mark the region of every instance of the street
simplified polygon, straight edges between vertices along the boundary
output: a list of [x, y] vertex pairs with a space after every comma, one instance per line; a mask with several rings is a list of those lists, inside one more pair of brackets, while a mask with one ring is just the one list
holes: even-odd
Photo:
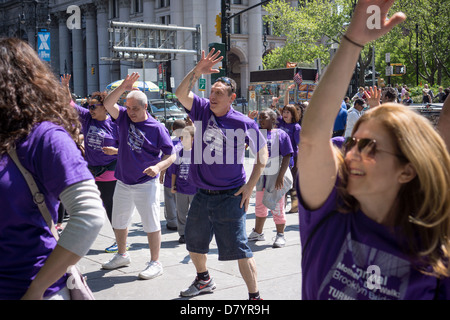
[[[171, 231], [166, 228], [166, 222], [164, 218], [164, 197], [161, 189], [161, 214], [162, 236], [160, 259], [164, 269], [164, 275], [150, 280], [142, 280], [138, 279], [138, 273], [143, 270], [150, 257], [146, 235], [143, 231], [139, 214], [135, 212], [129, 231], [128, 241], [130, 245], [131, 265], [127, 267], [114, 270], [101, 270], [101, 264], [109, 260], [114, 255], [103, 250], [115, 241], [112, 229], [107, 219], [97, 239], [89, 252], [79, 263], [81, 270], [87, 277], [87, 281], [97, 300], [188, 300], [179, 296], [179, 292], [189, 286], [197, 275], [184, 244], [178, 244], [178, 231]], [[266, 241], [250, 242], [257, 266], [259, 290], [264, 300], [299, 300], [301, 296], [301, 277], [300, 262], [301, 254], [298, 219], [298, 213], [286, 214], [287, 220], [285, 234], [287, 245], [283, 248], [272, 249], [275, 234], [275, 225], [270, 213], [264, 228]], [[213, 238], [208, 256], [208, 267], [211, 275], [214, 279], [217, 287], [212, 294], [200, 295], [189, 299], [194, 300], [248, 300], [247, 288], [239, 272], [237, 261], [218, 261], [217, 247]], [[247, 235], [251, 232], [255, 222], [255, 199], [253, 194], [247, 215]], [[247, 178], [252, 166], [246, 165]], [[289, 200], [286, 209], [290, 208]]]

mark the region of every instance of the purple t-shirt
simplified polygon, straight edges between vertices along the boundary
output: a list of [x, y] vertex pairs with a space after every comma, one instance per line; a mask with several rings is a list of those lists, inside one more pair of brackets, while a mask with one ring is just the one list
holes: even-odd
[[293, 158], [297, 156], [298, 152], [298, 146], [300, 142], [300, 138], [301, 126], [297, 123], [286, 123], [281, 116], [277, 118], [278, 123], [277, 126], [288, 134], [292, 143], [293, 153], [290, 165], [292, 166], [294, 165]]
[[191, 195], [195, 194], [197, 191], [197, 187], [191, 183], [189, 172], [190, 174], [191, 151], [186, 151], [182, 148], [177, 155], [177, 159], [173, 165], [171, 173], [176, 175], [176, 189], [178, 193], [186, 194]]
[[266, 145], [266, 140], [259, 130], [257, 124], [251, 119], [236, 111], [231, 107], [227, 114], [217, 118], [210, 109], [210, 101], [195, 95], [191, 111], [186, 110], [194, 123], [196, 130], [194, 140], [190, 171], [193, 183], [197, 188], [212, 190], [225, 190], [240, 187], [246, 183], [246, 177], [244, 168], [245, 144], [248, 144], [251, 149], [255, 154]]
[[[290, 138], [287, 133], [283, 130], [279, 129], [273, 129], [267, 132], [267, 145], [269, 154], [269, 158], [280, 156], [283, 157], [293, 153], [293, 149]], [[278, 141], [274, 141], [275, 138]]]
[[82, 129], [84, 137], [85, 153], [86, 159], [89, 165], [94, 166], [104, 166], [117, 159], [117, 155], [107, 155], [102, 151], [102, 147], [113, 147], [118, 148], [118, 136], [117, 127], [110, 117], [103, 121], [99, 121], [92, 118], [91, 114], [88, 110], [77, 105], [74, 105], [79, 115], [79, 118], [82, 125]]
[[[302, 299], [309, 300], [347, 300], [351, 299], [364, 300], [426, 300], [434, 298], [437, 288], [437, 279], [423, 274], [416, 270], [409, 259], [398, 244], [397, 232], [370, 219], [362, 211], [345, 214], [336, 212], [327, 218], [317, 230], [303, 251], [302, 268], [303, 277], [302, 282]], [[299, 196], [300, 233], [302, 245], [305, 246], [307, 240], [314, 227], [330, 213], [336, 211], [337, 203], [337, 192], [335, 187], [328, 199], [320, 209], [313, 211], [306, 210]], [[438, 299], [450, 299], [450, 277], [440, 281]]]
[[[0, 250], [1, 254], [0, 265], [0, 299], [20, 299], [56, 245], [56, 241], [49, 229], [37, 206], [33, 201], [28, 185], [17, 167], [6, 153], [0, 157]], [[22, 165], [33, 175], [40, 190], [45, 196], [46, 204], [55, 222], [58, 216], [59, 196], [63, 190], [76, 183], [87, 180], [93, 179], [86, 162], [74, 142], [65, 130], [51, 122], [43, 122], [35, 127], [27, 138], [17, 144], [17, 154]], [[66, 283], [66, 275], [49, 288], [44, 296], [52, 294], [62, 289]]]
[[159, 175], [153, 178], [142, 172], [149, 167], [155, 165], [161, 161], [161, 152], [165, 155], [171, 155], [173, 152], [173, 145], [168, 131], [165, 126], [149, 115], [147, 120], [135, 123], [131, 121], [127, 114], [126, 108], [119, 107], [120, 112], [116, 122], [119, 133], [119, 148], [118, 159], [115, 174], [116, 178], [126, 184], [132, 185], [141, 184], [159, 177]]

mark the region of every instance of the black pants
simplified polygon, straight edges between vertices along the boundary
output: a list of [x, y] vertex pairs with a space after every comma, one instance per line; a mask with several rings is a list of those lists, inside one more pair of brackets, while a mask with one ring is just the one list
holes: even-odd
[[104, 182], [96, 181], [96, 185], [97, 185], [101, 195], [100, 195], [103, 202], [104, 207], [106, 211], [109, 221], [112, 222], [113, 197], [116, 183], [116, 181], [110, 181]]

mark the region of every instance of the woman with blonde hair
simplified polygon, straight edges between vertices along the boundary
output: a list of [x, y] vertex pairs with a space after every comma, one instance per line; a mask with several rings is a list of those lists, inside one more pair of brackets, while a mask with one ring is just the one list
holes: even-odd
[[[29, 45], [19, 39], [0, 39], [0, 242], [0, 250], [2, 254], [0, 261], [0, 300], [13, 299], [39, 299], [66, 300], [72, 299], [67, 285], [68, 279], [66, 272], [70, 266], [74, 265], [87, 253], [102, 227], [105, 212], [96, 185], [79, 148], [79, 135], [81, 127], [76, 113], [70, 105], [70, 99], [56, 78]], [[38, 204], [43, 202], [55, 224], [60, 200], [70, 215], [70, 219], [58, 242], [52, 230], [50, 221], [45, 221]], [[23, 166], [33, 176], [40, 193], [32, 193], [18, 166]], [[19, 162], [14, 161], [14, 149]]]
[[[426, 119], [403, 106], [396, 104], [384, 104], [365, 113], [356, 123], [351, 136], [346, 140], [341, 153], [329, 143], [335, 114], [345, 93], [361, 49], [365, 44], [382, 36], [405, 19], [404, 13], [396, 13], [390, 19], [386, 19], [389, 10], [395, 0], [360, 0], [356, 6], [351, 24], [342, 39], [340, 47], [313, 95], [303, 121], [299, 151], [300, 232], [302, 243], [302, 295], [303, 299], [367, 299], [374, 300], [397, 299], [450, 299], [449, 241], [450, 231], [450, 158], [444, 142]], [[382, 15], [380, 28], [369, 29], [365, 23], [370, 17], [369, 6], [378, 6]]]

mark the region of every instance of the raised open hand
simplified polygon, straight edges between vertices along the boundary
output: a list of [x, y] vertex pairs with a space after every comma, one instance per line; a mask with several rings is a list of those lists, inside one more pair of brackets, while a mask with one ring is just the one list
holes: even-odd
[[71, 75], [69, 74], [65, 74], [61, 76], [61, 82], [64, 87], [68, 87], [69, 86], [70, 78], [71, 80]]
[[198, 63], [195, 69], [200, 73], [203, 74], [209, 74], [217, 73], [221, 72], [217, 69], [213, 69], [214, 65], [218, 63], [223, 60], [223, 56], [219, 56], [221, 52], [219, 49], [216, 53], [214, 48], [212, 48], [212, 49], [205, 58], [205, 52], [203, 49], [202, 53], [202, 57], [200, 61]]
[[129, 75], [127, 75], [127, 76], [124, 80], [121, 85], [124, 90], [127, 91], [132, 91], [134, 83], [138, 80], [140, 76], [138, 72], [137, 74], [136, 72]]
[[355, 9], [351, 23], [346, 33], [346, 36], [362, 46], [369, 42], [377, 39], [390, 31], [393, 27], [402, 22], [406, 19], [406, 15], [401, 12], [397, 12], [388, 19], [387, 15], [395, 0], [359, 0]]
[[248, 117], [252, 119], [256, 119], [258, 115], [258, 111], [256, 110], [252, 110], [254, 111], [249, 111], [247, 115], [248, 115]]
[[380, 102], [381, 98], [381, 89], [377, 89], [377, 86], [373, 86], [375, 87], [369, 87], [369, 90], [364, 92], [367, 98], [367, 102], [369, 106], [369, 108], [373, 108], [378, 106], [382, 103]]

